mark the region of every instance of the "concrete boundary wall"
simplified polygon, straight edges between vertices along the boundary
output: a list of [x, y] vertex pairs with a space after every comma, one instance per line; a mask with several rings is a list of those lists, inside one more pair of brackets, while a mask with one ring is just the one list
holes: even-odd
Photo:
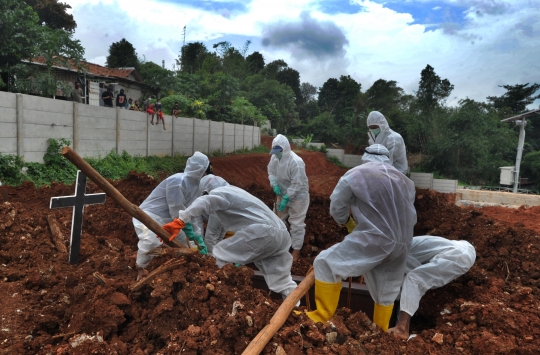
[[425, 189], [433, 189], [433, 174], [431, 173], [419, 173], [413, 172], [411, 173], [410, 174], [410, 179], [414, 182], [415, 186], [415, 187]]
[[83, 157], [105, 156], [113, 151], [119, 154], [125, 151], [131, 155], [147, 156], [152, 155], [161, 156], [177, 154], [191, 155], [195, 150], [208, 154], [218, 151], [229, 153], [242, 148], [250, 149], [261, 144], [261, 127], [189, 118], [165, 116], [165, 128], [154, 119], [154, 126], [150, 122], [150, 116], [145, 113], [113, 108], [94, 106], [28, 95], [0, 92], [0, 153], [18, 155], [28, 162], [43, 162], [43, 158], [48, 146], [47, 139], [52, 138], [69, 140], [73, 149]]
[[478, 207], [489, 206], [503, 206], [515, 208], [522, 206], [540, 206], [540, 195], [518, 194], [507, 192], [479, 190], [463, 189], [458, 189], [456, 195], [456, 204], [461, 205]]

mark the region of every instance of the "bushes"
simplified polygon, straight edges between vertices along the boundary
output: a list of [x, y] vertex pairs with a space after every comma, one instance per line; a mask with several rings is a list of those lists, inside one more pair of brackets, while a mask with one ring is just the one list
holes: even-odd
[[526, 154], [522, 161], [521, 167], [521, 171], [520, 175], [523, 177], [527, 177], [530, 180], [535, 182], [537, 186], [540, 186], [540, 151], [537, 151]]

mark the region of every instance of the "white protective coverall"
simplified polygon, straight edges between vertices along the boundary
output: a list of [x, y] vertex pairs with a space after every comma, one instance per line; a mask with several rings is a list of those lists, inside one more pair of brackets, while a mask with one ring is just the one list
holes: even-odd
[[369, 161], [369, 157], [364, 156], [366, 163], [349, 170], [339, 181], [331, 196], [330, 213], [338, 224], [344, 224], [349, 220], [349, 209], [357, 225], [352, 233], [346, 236], [343, 242], [334, 245], [317, 256], [314, 262], [315, 279], [329, 283], [335, 283], [347, 277], [364, 275], [366, 284], [375, 303], [386, 306], [392, 305], [399, 293], [404, 276], [406, 260], [413, 235], [413, 228], [416, 222], [416, 211], [414, 207], [415, 192], [414, 183], [392, 166], [387, 158], [386, 162]]
[[271, 187], [279, 185], [283, 195], [287, 194], [289, 197], [289, 202], [281, 214], [281, 219], [289, 223], [293, 250], [301, 250], [304, 241], [305, 231], [305, 219], [310, 200], [308, 179], [305, 170], [305, 165], [302, 159], [296, 153], [292, 152], [288, 139], [279, 133], [274, 139], [272, 143], [272, 147], [280, 145], [283, 149], [281, 160], [276, 154], [272, 154], [268, 167], [268, 173]]
[[381, 131], [376, 137], [370, 132], [368, 132], [369, 143], [370, 145], [377, 144], [381, 144], [385, 146], [390, 153], [389, 157], [392, 164], [397, 170], [406, 175], [408, 168], [408, 164], [406, 154], [406, 149], [404, 141], [401, 135], [395, 131], [391, 130], [385, 117], [379, 111], [372, 111], [367, 118], [367, 126], [376, 125], [380, 127]]
[[[213, 175], [207, 175], [202, 178], [200, 184], [199, 191], [200, 189], [200, 196], [208, 194], [208, 188], [210, 191], [216, 188], [225, 186], [229, 186], [229, 183], [221, 177]], [[210, 229], [210, 230], [218, 228], [219, 230], [214, 232], [210, 234], [210, 236], [219, 235], [222, 227], [221, 224], [212, 223], [210, 218], [211, 217], [204, 213], [200, 216], [202, 222], [207, 221], [207, 230]], [[212, 254], [212, 249], [208, 248], [207, 242], [205, 240], [205, 244], [207, 247], [208, 253]], [[204, 238], [206, 237], [206, 232], [200, 235]], [[203, 225], [200, 229], [204, 229]], [[213, 247], [215, 243], [211, 243]]]
[[[178, 216], [178, 212], [191, 204], [200, 195], [199, 186], [200, 182], [209, 164], [208, 156], [196, 151], [195, 154], [187, 160], [186, 166], [184, 172], [175, 174], [162, 181], [152, 192], [139, 207], [159, 224], [163, 225], [170, 222]], [[158, 247], [162, 244], [161, 240], [141, 222], [133, 217], [133, 223], [139, 239], [137, 258], [136, 262], [139, 267], [145, 268], [153, 257], [145, 254], [149, 251]], [[193, 226], [195, 233], [201, 234], [202, 222], [201, 218], [194, 221]], [[181, 232], [178, 241], [183, 242], [186, 238], [184, 232]]]
[[463, 240], [455, 241], [435, 236], [418, 236], [413, 238], [407, 261], [406, 268], [407, 274], [404, 279], [401, 293], [400, 306], [401, 310], [413, 316], [417, 310], [421, 299], [427, 290], [444, 286], [465, 273], [471, 268], [475, 261], [476, 257], [476, 253], [474, 247], [468, 242]]
[[[245, 191], [237, 187], [231, 186], [212, 188], [210, 180], [206, 180], [209, 184], [201, 187], [201, 191], [207, 191], [209, 195], [203, 195], [196, 200], [186, 209], [179, 212], [179, 219], [186, 223], [203, 214], [209, 215], [209, 225], [207, 229], [205, 243], [208, 249], [216, 259], [217, 265], [221, 267], [228, 263], [240, 264], [245, 265], [253, 262], [264, 275], [265, 280], [270, 290], [281, 294], [285, 297], [296, 288], [296, 284], [292, 279], [290, 272], [292, 264], [292, 257], [289, 251], [291, 243], [290, 236], [284, 224], [262, 201]], [[226, 230], [236, 233], [231, 238], [223, 239]]]

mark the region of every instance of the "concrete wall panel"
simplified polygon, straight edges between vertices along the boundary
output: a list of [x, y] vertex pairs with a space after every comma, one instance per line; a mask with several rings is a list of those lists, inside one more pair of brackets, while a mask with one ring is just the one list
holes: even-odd
[[458, 180], [437, 179], [433, 179], [432, 185], [432, 189], [439, 192], [444, 193], [456, 193], [458, 184]]
[[429, 173], [418, 173], [414, 172], [410, 174], [410, 179], [415, 183], [415, 187], [419, 188], [428, 189], [432, 189], [433, 183], [433, 174]]

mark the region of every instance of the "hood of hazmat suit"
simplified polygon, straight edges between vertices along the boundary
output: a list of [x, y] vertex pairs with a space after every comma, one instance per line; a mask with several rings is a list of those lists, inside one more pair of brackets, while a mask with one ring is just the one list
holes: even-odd
[[305, 165], [302, 159], [296, 153], [292, 152], [289, 141], [285, 136], [278, 134], [274, 139], [272, 143], [272, 147], [277, 145], [283, 147], [283, 152], [280, 160], [275, 153], [273, 154], [268, 165], [268, 173], [271, 186], [279, 185], [283, 194], [288, 195], [290, 201], [302, 199], [307, 197], [309, 189], [308, 179], [305, 170]]
[[[210, 189], [209, 194], [200, 197], [196, 200], [186, 209], [179, 212], [179, 219], [187, 223], [194, 218], [203, 214], [209, 215], [209, 223], [205, 239], [205, 243], [216, 259], [218, 266], [222, 267], [227, 263], [237, 263], [243, 265], [253, 262], [264, 275], [269, 288], [273, 291], [287, 295], [296, 285], [290, 275], [290, 269], [292, 265], [292, 257], [289, 251], [291, 244], [290, 236], [283, 221], [274, 213], [270, 210], [266, 204], [244, 190], [234, 186], [212, 187], [207, 179], [204, 189]], [[233, 237], [223, 240], [226, 231], [230, 231], [235, 233]]]
[[139, 207], [146, 212], [150, 212], [160, 217], [172, 220], [178, 215], [178, 211], [184, 209], [192, 203], [199, 195], [199, 187], [200, 181], [209, 164], [207, 156], [199, 152], [195, 152], [195, 154], [187, 160], [186, 166], [184, 172], [175, 174], [162, 181]]
[[336, 282], [345, 277], [364, 275], [371, 295], [377, 304], [385, 305], [392, 304], [397, 297], [404, 276], [406, 259], [413, 236], [413, 228], [416, 222], [416, 211], [414, 207], [415, 192], [414, 183], [391, 165], [379, 162], [369, 162], [349, 170], [339, 181], [331, 196], [330, 213], [338, 224], [346, 224], [351, 213], [357, 225], [352, 233], [345, 237], [344, 241], [335, 245], [319, 254], [314, 263], [316, 279], [325, 282]]
[[372, 132], [368, 132], [369, 143], [370, 145], [377, 144], [382, 144], [387, 148], [390, 154], [389, 158], [392, 164], [396, 169], [404, 174], [406, 174], [408, 170], [408, 164], [406, 154], [406, 149], [404, 141], [401, 135], [395, 131], [391, 130], [385, 117], [379, 111], [373, 111], [368, 115], [367, 122], [367, 126], [378, 125], [382, 131], [375, 137]]
[[390, 153], [387, 148], [380, 144], [374, 144], [365, 149], [365, 152], [361, 159], [362, 159], [362, 163], [375, 162], [379, 162], [388, 164], [392, 165], [389, 158]]
[[200, 184], [200, 195], [205, 195], [207, 194], [218, 187], [229, 186], [229, 183], [224, 179], [218, 176], [212, 175], [207, 175], [202, 178]]

